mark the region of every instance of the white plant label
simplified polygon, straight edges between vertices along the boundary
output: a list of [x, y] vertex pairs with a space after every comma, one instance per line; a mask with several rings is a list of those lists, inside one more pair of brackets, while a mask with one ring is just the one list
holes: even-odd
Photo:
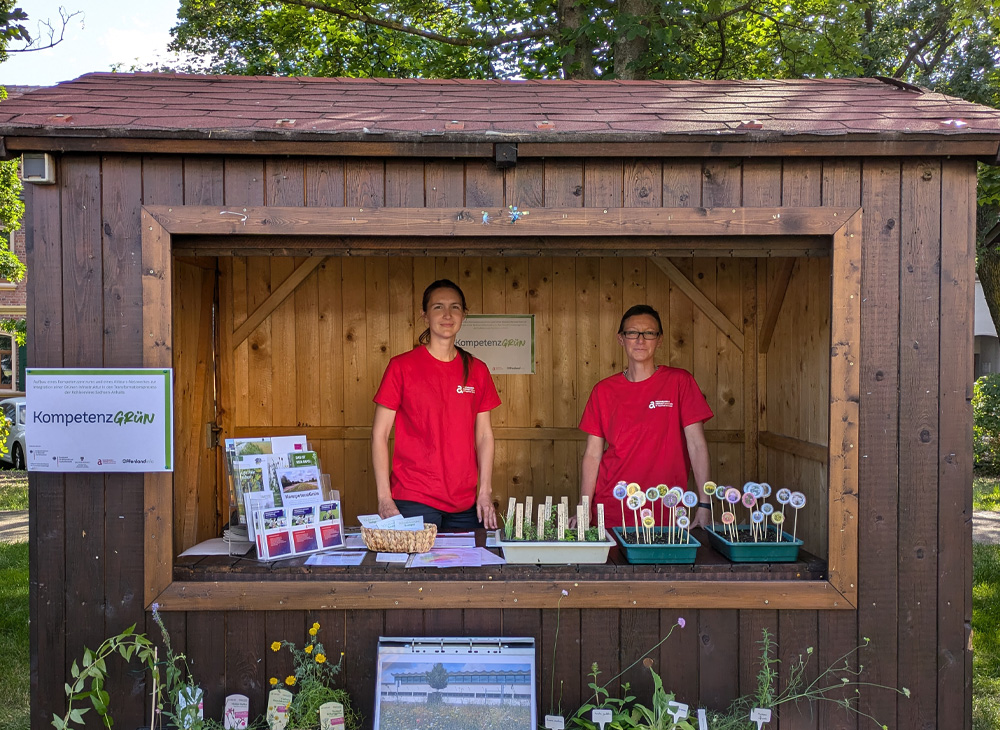
[[544, 505], [545, 509], [545, 519], [547, 520], [551, 517], [552, 501], [552, 496], [546, 496]]
[[689, 716], [689, 705], [675, 701], [670, 701], [668, 704], [668, 712], [671, 716], [675, 724], [685, 719]]
[[770, 709], [764, 708], [752, 708], [750, 715], [750, 720], [757, 723], [758, 730], [762, 729], [764, 724], [771, 721], [772, 713]]
[[544, 540], [545, 518], [546, 507], [543, 503], [538, 505], [536, 531], [538, 541]]
[[577, 505], [577, 540], [583, 542], [585, 538], [586, 527], [584, 513], [584, 507], [581, 505]]
[[709, 730], [709, 727], [707, 717], [707, 712], [704, 708], [700, 708], [697, 712], [698, 721], [699, 725], [699, 730]]
[[282, 730], [286, 727], [288, 720], [287, 709], [293, 698], [292, 692], [282, 689], [274, 689], [269, 692], [265, 718], [270, 730]]
[[565, 730], [565, 722], [563, 716], [546, 715], [544, 727], [549, 730]]
[[597, 515], [599, 536], [601, 540], [605, 540], [606, 538], [605, 520], [604, 511], [604, 503], [597, 503]]
[[243, 730], [248, 727], [249, 719], [249, 698], [241, 694], [234, 694], [227, 697], [225, 701], [224, 710], [223, 723], [225, 730]]
[[515, 535], [518, 540], [523, 539], [524, 504], [519, 503], [516, 505], [515, 528]]
[[345, 726], [345, 717], [344, 708], [341, 703], [333, 702], [327, 702], [320, 706], [319, 710], [320, 722], [320, 730], [342, 730]]
[[613, 712], [609, 709], [593, 709], [592, 714], [591, 721], [600, 726], [601, 730], [604, 730], [605, 725], [613, 720]]

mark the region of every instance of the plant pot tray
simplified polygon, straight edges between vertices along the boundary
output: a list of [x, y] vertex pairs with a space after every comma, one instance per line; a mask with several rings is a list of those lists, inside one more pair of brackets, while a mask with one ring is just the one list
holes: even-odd
[[[622, 527], [614, 527], [612, 531], [627, 561], [633, 564], [694, 564], [697, 551], [702, 544], [692, 536], [689, 542], [685, 542], [688, 538], [688, 533], [683, 530], [674, 530], [674, 543], [661, 544], [629, 543], [624, 539]], [[655, 538], [661, 535], [668, 535], [669, 528], [656, 527], [650, 531]], [[624, 529], [624, 536], [634, 536], [636, 531], [634, 527]]]
[[581, 542], [571, 541], [503, 541], [503, 530], [496, 530], [496, 545], [502, 549], [504, 558], [508, 564], [603, 564], [607, 562], [609, 550], [615, 543], [610, 538], [604, 541]]
[[[752, 542], [732, 542], [723, 535], [707, 527], [705, 529], [712, 547], [732, 562], [739, 563], [776, 563], [795, 562], [798, 557], [799, 548], [804, 544], [801, 539], [793, 539], [789, 533], [783, 531], [781, 542], [774, 542], [772, 531], [767, 534], [772, 535], [770, 541]], [[747, 533], [751, 528], [747, 525], [742, 525], [737, 528], [742, 533]]]

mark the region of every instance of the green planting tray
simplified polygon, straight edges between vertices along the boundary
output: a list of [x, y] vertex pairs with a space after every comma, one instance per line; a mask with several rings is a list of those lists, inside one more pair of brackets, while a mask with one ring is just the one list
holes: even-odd
[[[773, 532], [768, 533], [772, 536], [769, 541], [753, 542], [732, 542], [723, 535], [706, 526], [705, 531], [708, 535], [711, 546], [729, 560], [736, 563], [780, 563], [795, 562], [798, 557], [799, 548], [803, 545], [803, 540], [793, 538], [788, 532], [781, 532], [782, 540], [776, 543], [773, 538]], [[741, 524], [737, 529], [742, 533], [750, 532], [750, 526]]]
[[[701, 544], [696, 538], [690, 537], [690, 543], [682, 542], [688, 538], [685, 530], [675, 530], [675, 544], [641, 544], [627, 543], [623, 537], [623, 527], [614, 527], [612, 531], [627, 561], [634, 564], [694, 564], [697, 551]], [[654, 537], [668, 534], [669, 528], [657, 527], [650, 530]], [[624, 528], [624, 535], [635, 535], [635, 528]]]

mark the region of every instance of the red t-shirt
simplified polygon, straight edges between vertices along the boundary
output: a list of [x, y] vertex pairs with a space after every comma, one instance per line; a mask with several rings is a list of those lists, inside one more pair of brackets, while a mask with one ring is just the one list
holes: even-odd
[[581, 430], [604, 439], [608, 445], [601, 459], [591, 513], [596, 521], [596, 503], [605, 503], [605, 525], [621, 526], [621, 508], [612, 493], [615, 483], [622, 481], [638, 483], [644, 490], [659, 485], [687, 487], [690, 464], [683, 429], [687, 426], [710, 419], [713, 414], [693, 376], [684, 369], [660, 366], [651, 377], [638, 383], [632, 383], [621, 373], [600, 381], [593, 389], [580, 421]]
[[501, 403], [487, 366], [480, 360], [472, 357], [467, 381], [463, 386], [463, 366], [461, 354], [449, 362], [439, 361], [422, 345], [411, 351], [391, 358], [373, 402], [395, 411], [395, 437], [390, 484], [393, 498], [417, 502], [447, 512], [465, 511], [475, 504], [478, 466], [475, 444], [475, 421], [477, 414], [497, 407]]

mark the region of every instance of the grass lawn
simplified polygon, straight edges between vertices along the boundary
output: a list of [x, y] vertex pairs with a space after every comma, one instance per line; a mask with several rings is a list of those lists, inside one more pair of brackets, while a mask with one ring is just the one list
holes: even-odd
[[7, 730], [29, 730], [29, 644], [28, 579], [28, 542], [14, 544], [0, 544], [0, 685], [3, 689], [3, 698], [0, 702], [0, 728]]
[[28, 509], [28, 494], [27, 473], [23, 471], [5, 470], [0, 470], [0, 511], [21, 510]]

